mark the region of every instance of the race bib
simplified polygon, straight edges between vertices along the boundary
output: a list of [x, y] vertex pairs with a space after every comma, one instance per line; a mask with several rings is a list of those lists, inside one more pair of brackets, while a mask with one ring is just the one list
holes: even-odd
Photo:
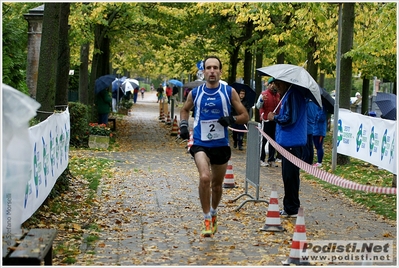
[[202, 120], [201, 123], [201, 140], [204, 141], [215, 140], [225, 138], [225, 134], [223, 126], [217, 122], [218, 120], [216, 119], [212, 119], [214, 120]]

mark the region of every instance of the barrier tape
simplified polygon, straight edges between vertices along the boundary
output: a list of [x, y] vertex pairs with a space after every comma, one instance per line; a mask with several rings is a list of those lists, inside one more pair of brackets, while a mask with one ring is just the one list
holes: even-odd
[[288, 160], [295, 165], [301, 169], [314, 176], [324, 181], [329, 183], [343, 188], [374, 193], [387, 194], [396, 194], [396, 188], [388, 187], [381, 187], [364, 185], [347, 180], [318, 168], [311, 165], [294, 156], [282, 147], [267, 135], [263, 130], [258, 127], [256, 127], [260, 132], [278, 152]]
[[[246, 130], [235, 129], [230, 127], [227, 128], [229, 129], [236, 132], [242, 132], [247, 133], [248, 131], [248, 129]], [[245, 128], [247, 128], [247, 127], [244, 123]]]

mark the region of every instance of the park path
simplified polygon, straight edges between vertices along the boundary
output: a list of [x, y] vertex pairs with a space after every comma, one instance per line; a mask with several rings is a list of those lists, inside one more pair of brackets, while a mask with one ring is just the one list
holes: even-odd
[[[100, 238], [93, 246], [82, 245], [80, 255], [74, 265], [116, 266], [167, 265], [221, 265], [238, 266], [279, 265], [289, 257], [296, 219], [281, 219], [285, 232], [263, 232], [259, 230], [265, 223], [268, 204], [248, 202], [236, 213], [236, 208], [248, 197], [244, 197], [234, 202], [229, 202], [245, 192], [245, 162], [246, 152], [234, 149], [231, 160], [236, 188], [225, 190], [219, 210], [219, 230], [213, 238], [200, 238], [202, 215], [199, 203], [197, 170], [193, 161], [185, 148], [186, 144], [170, 135], [172, 126], [158, 121], [159, 105], [156, 101], [155, 92], [146, 92], [143, 100], [140, 95], [133, 109], [133, 113], [118, 123], [118, 138], [124, 146], [113, 152], [101, 152], [89, 151], [88, 155], [116, 160], [112, 173], [102, 180], [98, 194], [99, 202], [96, 223], [101, 227]], [[302, 180], [300, 195], [302, 205], [304, 209], [307, 239], [316, 240], [396, 240], [396, 223], [388, 221], [360, 206], [347, 200], [343, 195], [333, 195], [325, 191], [316, 183]], [[270, 201], [271, 184], [276, 184], [281, 208], [283, 187], [281, 179], [281, 167], [275, 168], [261, 167], [259, 199]], [[249, 186], [248, 192], [255, 197], [255, 188]], [[396, 265], [396, 241], [395, 244], [395, 262], [387, 265]], [[179, 108], [175, 107], [175, 114], [178, 115]]]

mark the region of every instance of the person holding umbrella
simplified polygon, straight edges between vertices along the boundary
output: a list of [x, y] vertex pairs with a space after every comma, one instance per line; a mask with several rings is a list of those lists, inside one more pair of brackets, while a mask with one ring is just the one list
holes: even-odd
[[[221, 200], [223, 188], [222, 186], [226, 172], [228, 162], [231, 156], [231, 150], [229, 143], [228, 127], [235, 123], [240, 124], [244, 124], [248, 122], [249, 118], [248, 112], [241, 102], [238, 93], [231, 86], [220, 83], [220, 79], [222, 72], [222, 64], [219, 58], [215, 56], [209, 56], [203, 61], [204, 71], [204, 75], [206, 82], [193, 89], [188, 95], [185, 103], [180, 112], [180, 136], [183, 140], [189, 138], [188, 122], [191, 109], [194, 107], [193, 144], [190, 148], [190, 153], [193, 157], [199, 173], [199, 194], [202, 211], [204, 215], [204, 221], [202, 233], [202, 237], [211, 237], [217, 230], [217, 208]], [[232, 106], [237, 113], [236, 117], [231, 114]]]
[[[267, 116], [268, 120], [276, 122], [276, 142], [280, 145], [287, 151], [300, 159], [303, 159], [307, 142], [307, 118], [306, 99], [300, 92], [295, 84], [291, 84], [280, 80], [274, 80], [274, 85], [281, 97], [281, 104], [279, 113], [269, 112]], [[282, 176], [284, 187], [284, 194], [283, 203], [284, 209], [279, 212], [282, 217], [296, 217], [300, 206], [299, 194], [300, 180], [300, 169], [296, 165], [292, 163], [283, 156], [282, 161]]]
[[98, 116], [98, 124], [107, 124], [108, 122], [108, 117], [111, 110], [112, 104], [112, 99], [110, 94], [109, 93], [108, 88], [106, 88], [95, 95], [95, 103], [97, 108]]

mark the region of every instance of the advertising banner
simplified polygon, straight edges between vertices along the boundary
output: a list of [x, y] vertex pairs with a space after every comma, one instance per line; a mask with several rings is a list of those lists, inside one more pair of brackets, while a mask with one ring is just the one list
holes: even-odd
[[341, 108], [339, 111], [337, 141], [337, 152], [341, 154], [356, 158], [372, 164], [396, 174], [397, 174], [397, 152], [396, 148], [397, 125], [396, 121], [362, 115], [358, 113], [354, 113], [349, 110]]
[[30, 173], [30, 178], [26, 185], [20, 186], [24, 188], [25, 195], [23, 205], [22, 223], [28, 219], [41, 205], [47, 197], [51, 191], [58, 178], [66, 168], [68, 164], [70, 133], [70, 126], [69, 109], [61, 113], [54, 113], [44, 121], [28, 129], [29, 130], [31, 145], [31, 151], [32, 159]]

